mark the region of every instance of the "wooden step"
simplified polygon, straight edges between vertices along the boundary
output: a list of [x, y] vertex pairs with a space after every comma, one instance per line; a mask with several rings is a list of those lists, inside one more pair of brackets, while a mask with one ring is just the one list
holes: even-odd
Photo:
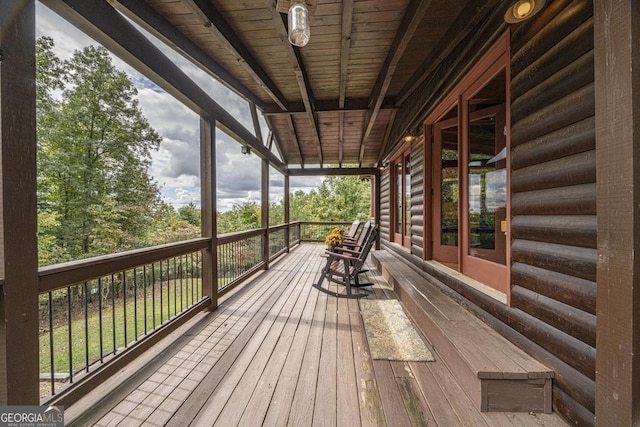
[[470, 398], [481, 412], [552, 412], [552, 384], [553, 372], [506, 339], [462, 306], [449, 297], [406, 261], [386, 250], [372, 252], [374, 263], [393, 288], [401, 302]]

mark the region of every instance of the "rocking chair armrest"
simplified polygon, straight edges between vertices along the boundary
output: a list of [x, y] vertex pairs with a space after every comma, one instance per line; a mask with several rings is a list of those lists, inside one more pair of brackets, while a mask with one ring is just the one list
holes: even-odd
[[345, 252], [348, 253], [355, 255], [359, 254], [361, 252], [360, 250], [356, 250], [344, 247], [339, 247], [334, 249], [337, 251], [339, 251], [339, 253]]
[[328, 258], [336, 258], [349, 261], [356, 261], [357, 259], [358, 258], [348, 255], [342, 254], [335, 252], [325, 251], [325, 256], [326, 254]]

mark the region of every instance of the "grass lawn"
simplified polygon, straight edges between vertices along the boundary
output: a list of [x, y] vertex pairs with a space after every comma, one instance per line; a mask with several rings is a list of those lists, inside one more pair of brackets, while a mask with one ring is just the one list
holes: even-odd
[[69, 338], [69, 325], [66, 307], [54, 310], [54, 318], [63, 320], [54, 321], [53, 334], [53, 370], [51, 366], [51, 349], [50, 345], [51, 335], [47, 330], [40, 335], [40, 373], [68, 373], [70, 361], [69, 341], [71, 341], [71, 358], [73, 371], [76, 372], [95, 361], [100, 359], [101, 355], [105, 356], [145, 335], [145, 327], [147, 333], [190, 306], [201, 298], [201, 279], [179, 279], [173, 282], [156, 283], [154, 290], [149, 284], [146, 290], [139, 288], [135, 300], [132, 291], [125, 300], [121, 295], [112, 305], [112, 300], [109, 296], [103, 303], [101, 315], [97, 303], [89, 304], [85, 321], [85, 303], [81, 302], [72, 316], [71, 327], [71, 340]]

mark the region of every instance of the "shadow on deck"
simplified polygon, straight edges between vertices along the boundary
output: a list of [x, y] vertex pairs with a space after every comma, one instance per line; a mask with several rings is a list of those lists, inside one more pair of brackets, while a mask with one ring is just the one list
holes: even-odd
[[[397, 362], [371, 360], [357, 301], [333, 298], [312, 288], [323, 262], [320, 245], [306, 244], [298, 247], [240, 290], [224, 299], [216, 312], [201, 314], [149, 351], [136, 362], [66, 410], [67, 421], [79, 425], [222, 426], [381, 425], [495, 426], [564, 425], [556, 415], [517, 413], [480, 413], [465, 394], [436, 352], [436, 362]], [[370, 266], [367, 279], [375, 283], [374, 292], [367, 298], [397, 298], [390, 287], [374, 267]]]

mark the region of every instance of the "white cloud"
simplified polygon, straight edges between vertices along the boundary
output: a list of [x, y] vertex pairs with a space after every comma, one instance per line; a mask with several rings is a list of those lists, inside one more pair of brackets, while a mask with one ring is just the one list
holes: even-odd
[[[138, 90], [140, 107], [152, 127], [158, 131], [163, 138], [158, 151], [153, 153], [150, 174], [161, 187], [161, 198], [177, 208], [190, 203], [200, 205], [200, 177], [199, 116], [120, 59], [112, 55], [114, 65], [127, 73]], [[250, 201], [261, 202], [261, 160], [255, 155], [245, 155], [240, 152], [240, 144], [218, 129], [216, 135], [217, 175], [217, 198], [218, 210], [227, 210], [238, 204]], [[248, 103], [186, 59], [151, 37], [152, 42], [168, 56], [178, 67], [243, 125], [253, 133], [252, 123]], [[98, 43], [65, 21], [49, 9], [37, 2], [36, 7], [37, 14], [36, 29], [37, 38], [44, 35], [54, 38], [56, 54], [63, 59], [69, 59], [75, 51], [89, 45]], [[322, 179], [318, 177], [292, 177], [291, 182], [291, 191], [302, 190], [307, 191], [318, 186]], [[270, 175], [270, 201], [279, 201], [283, 196], [283, 177], [273, 170]], [[266, 140], [268, 130], [262, 119], [261, 124], [262, 135]]]

